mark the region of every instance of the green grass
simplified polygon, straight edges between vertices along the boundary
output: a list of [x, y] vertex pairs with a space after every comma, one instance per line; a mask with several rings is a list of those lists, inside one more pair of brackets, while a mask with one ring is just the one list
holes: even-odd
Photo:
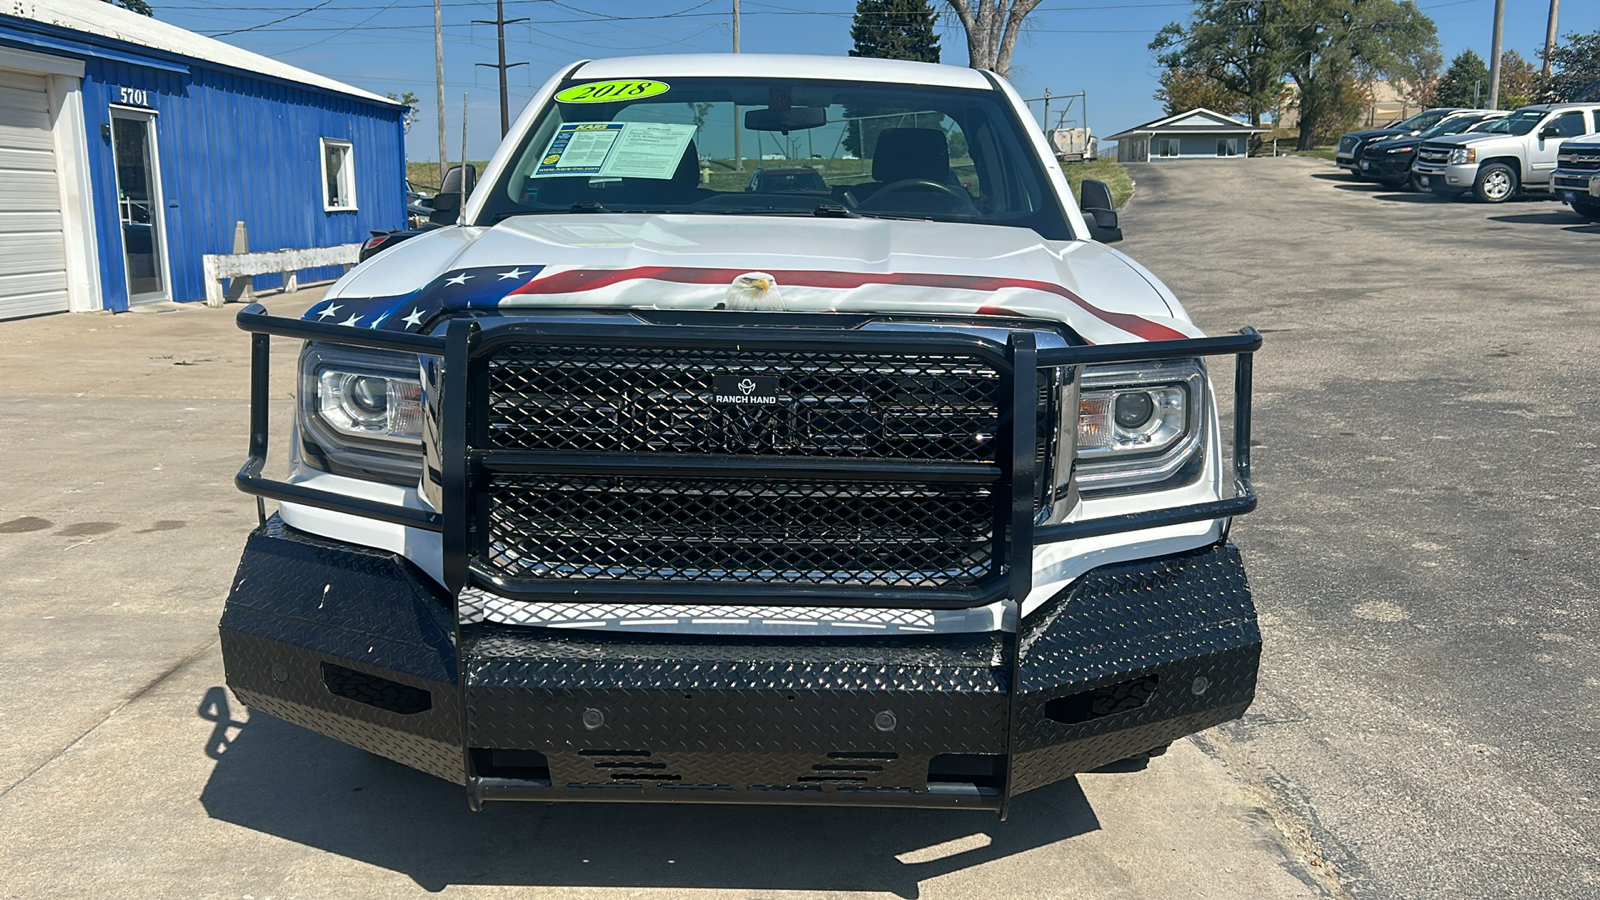
[[1134, 193], [1135, 183], [1127, 170], [1114, 160], [1108, 159], [1100, 159], [1091, 161], [1063, 163], [1063, 169], [1076, 197], [1080, 196], [1080, 184], [1086, 179], [1098, 180], [1106, 183], [1110, 188], [1115, 206], [1120, 209], [1125, 205]]

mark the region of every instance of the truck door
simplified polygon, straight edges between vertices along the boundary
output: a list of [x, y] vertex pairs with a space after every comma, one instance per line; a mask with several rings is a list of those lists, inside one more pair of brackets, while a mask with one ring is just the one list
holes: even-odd
[[1566, 139], [1588, 133], [1588, 112], [1581, 110], [1570, 110], [1556, 115], [1543, 121], [1534, 131], [1535, 142], [1529, 149], [1529, 172], [1524, 183], [1535, 184], [1547, 184], [1556, 165], [1556, 159], [1559, 148]]

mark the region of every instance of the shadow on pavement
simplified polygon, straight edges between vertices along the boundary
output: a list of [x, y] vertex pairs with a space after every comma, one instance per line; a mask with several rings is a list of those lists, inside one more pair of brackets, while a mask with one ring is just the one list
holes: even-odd
[[1312, 173], [1309, 177], [1320, 180], [1329, 180], [1342, 182], [1353, 185], [1362, 183], [1354, 181], [1353, 177], [1342, 172], [1334, 173]]
[[216, 725], [203, 751], [218, 761], [199, 799], [210, 817], [403, 874], [431, 892], [456, 884], [634, 888], [717, 888], [741, 890], [880, 891], [915, 899], [920, 882], [1100, 829], [1098, 819], [1075, 780], [1031, 792], [1014, 802], [1008, 822], [998, 822], [992, 813], [959, 811], [683, 805], [497, 803], [476, 814], [467, 809], [464, 789], [257, 712], [246, 723], [235, 719], [228, 694], [216, 686], [201, 700], [198, 715]]
[[1570, 211], [1563, 210], [1546, 212], [1495, 216], [1488, 217], [1490, 221], [1518, 224], [1539, 224], [1570, 225], [1581, 224], [1585, 220]]

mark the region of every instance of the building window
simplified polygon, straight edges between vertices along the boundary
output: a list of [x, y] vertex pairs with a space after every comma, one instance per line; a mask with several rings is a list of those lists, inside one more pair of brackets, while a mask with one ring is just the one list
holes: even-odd
[[321, 142], [324, 207], [326, 211], [344, 211], [357, 209], [356, 201], [353, 152], [352, 144], [347, 141], [323, 138]]
[[1159, 142], [1159, 155], [1162, 157], [1178, 157], [1180, 154], [1180, 139], [1176, 138], [1162, 138]]
[[1216, 153], [1217, 157], [1229, 157], [1237, 155], [1237, 146], [1235, 138], [1219, 138], [1217, 142]]

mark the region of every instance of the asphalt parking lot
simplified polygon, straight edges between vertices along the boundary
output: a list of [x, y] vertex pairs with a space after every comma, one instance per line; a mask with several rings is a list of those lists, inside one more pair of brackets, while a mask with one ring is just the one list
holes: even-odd
[[[245, 445], [247, 346], [228, 309], [55, 317], [0, 324], [0, 634], [0, 824], [0, 897], [374, 897], [437, 892], [457, 896], [996, 897], [1592, 897], [1598, 889], [1596, 604], [1600, 425], [1589, 346], [1600, 308], [1594, 264], [1600, 233], [1554, 203], [1449, 204], [1352, 183], [1317, 159], [1139, 165], [1122, 247], [1170, 284], [1208, 331], [1253, 324], [1268, 335], [1256, 368], [1259, 510], [1233, 532], [1249, 564], [1267, 644], [1260, 695], [1246, 719], [1177, 745], [1143, 772], [1094, 774], [1025, 796], [1004, 825], [983, 814], [911, 811], [502, 805], [471, 815], [459, 789], [242, 708], [223, 688], [214, 625], [255, 505], [230, 484]], [[310, 292], [267, 302], [289, 314], [317, 298]], [[287, 398], [287, 352], [278, 354], [276, 397]]]
[[1247, 717], [1207, 737], [1236, 774], [1269, 790], [1284, 829], [1315, 850], [1356, 897], [1593, 897], [1600, 893], [1600, 650], [1600, 553], [1600, 413], [1594, 405], [1594, 336], [1600, 323], [1600, 231], [1555, 202], [1451, 203], [1350, 181], [1325, 162], [1305, 159], [1252, 159], [1239, 164], [1140, 165], [1123, 247], [1171, 286], [1208, 331], [1253, 324], [1268, 337], [1256, 366], [1259, 511], [1234, 532], [1250, 571], [1266, 642], [1262, 687]]

